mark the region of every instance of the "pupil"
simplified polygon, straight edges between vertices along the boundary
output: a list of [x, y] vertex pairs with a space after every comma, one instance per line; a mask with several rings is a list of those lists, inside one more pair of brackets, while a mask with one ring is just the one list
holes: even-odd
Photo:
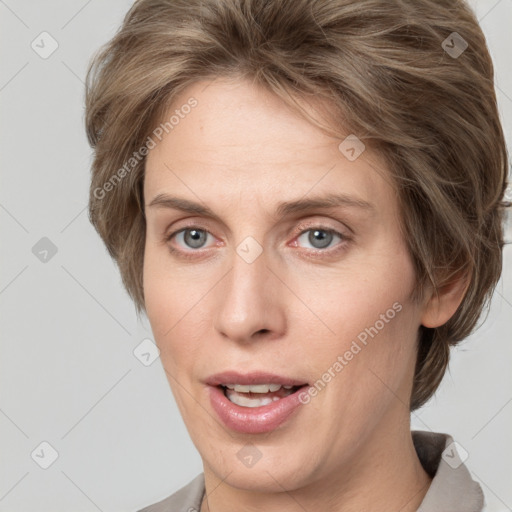
[[322, 230], [315, 230], [311, 232], [310, 231], [309, 240], [310, 243], [317, 248], [323, 248], [328, 246], [332, 240], [332, 234], [326, 231]]

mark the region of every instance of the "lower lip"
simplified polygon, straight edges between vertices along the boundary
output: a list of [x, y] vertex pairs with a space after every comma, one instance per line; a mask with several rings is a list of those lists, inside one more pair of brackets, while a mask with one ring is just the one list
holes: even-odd
[[308, 386], [301, 387], [294, 393], [269, 404], [264, 406], [254, 407], [253, 408], [240, 406], [233, 403], [225, 396], [222, 388], [215, 386], [209, 386], [210, 390], [210, 399], [212, 407], [223, 422], [228, 428], [240, 432], [252, 434], [264, 433], [274, 430], [282, 424], [303, 404], [299, 399], [299, 393]]

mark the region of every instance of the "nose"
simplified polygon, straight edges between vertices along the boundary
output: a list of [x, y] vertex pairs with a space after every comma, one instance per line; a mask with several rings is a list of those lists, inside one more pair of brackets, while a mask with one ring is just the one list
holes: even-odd
[[225, 338], [238, 343], [246, 343], [260, 339], [274, 339], [282, 336], [286, 329], [285, 305], [283, 302], [286, 298], [282, 283], [274, 271], [269, 268], [269, 258], [264, 250], [254, 261], [241, 257], [239, 253], [234, 252], [231, 269], [216, 289], [216, 308], [214, 324], [215, 329]]

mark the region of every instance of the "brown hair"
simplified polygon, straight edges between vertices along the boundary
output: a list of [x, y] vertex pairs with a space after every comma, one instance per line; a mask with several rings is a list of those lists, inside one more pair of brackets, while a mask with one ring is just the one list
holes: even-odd
[[470, 283], [459, 309], [445, 325], [434, 329], [420, 327], [417, 363], [410, 406], [412, 411], [425, 403], [438, 388], [448, 364], [450, 347], [468, 336], [475, 326], [498, 281], [502, 266], [503, 228], [507, 166], [507, 150], [497, 108], [493, 79], [493, 66], [483, 34], [471, 9], [461, 0], [231, 0], [138, 0], [133, 4], [117, 34], [94, 56], [87, 74], [86, 97], [86, 131], [94, 152], [89, 207], [90, 219], [118, 265], [125, 286], [139, 313], [144, 310], [143, 273], [145, 226], [142, 190], [147, 140], [177, 94], [195, 81], [216, 77], [251, 78], [300, 110], [293, 97], [324, 99], [333, 108], [332, 124], [345, 133], [352, 133], [377, 150], [391, 170], [402, 213], [401, 225], [417, 274], [416, 298], [421, 297], [428, 283], [437, 290], [457, 275], [467, 275]]

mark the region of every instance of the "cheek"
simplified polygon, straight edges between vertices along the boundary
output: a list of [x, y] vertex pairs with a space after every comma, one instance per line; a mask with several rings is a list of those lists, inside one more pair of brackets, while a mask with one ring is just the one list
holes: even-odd
[[328, 372], [336, 376], [332, 391], [336, 390], [335, 401], [345, 407], [348, 402], [365, 407], [377, 403], [382, 394], [391, 393], [388, 388], [396, 392], [409, 378], [414, 365], [417, 331], [419, 327], [419, 309], [409, 298], [414, 285], [415, 276], [413, 266], [407, 252], [403, 250], [363, 261], [346, 270], [338, 271], [309, 280], [297, 280], [298, 296], [308, 297], [309, 312], [297, 311], [297, 323], [309, 334], [305, 337], [315, 341], [310, 346], [308, 360], [313, 361], [318, 378], [329, 378]]
[[194, 359], [201, 350], [201, 345], [204, 341], [204, 330], [208, 321], [207, 309], [209, 302], [208, 291], [211, 287], [204, 270], [189, 268], [186, 272], [181, 269], [174, 268], [166, 251], [159, 248], [154, 248], [147, 244], [144, 261], [143, 281], [147, 316], [149, 320], [156, 343], [160, 351], [160, 357], [166, 369], [183, 372], [188, 366], [187, 361]]
[[175, 278], [169, 264], [169, 259], [162, 254], [164, 251], [152, 247], [151, 244], [147, 243], [144, 257], [143, 282], [146, 311], [156, 343], [160, 351], [160, 357], [165, 368], [171, 370], [173, 366], [174, 359], [180, 357], [176, 352], [184, 345], [176, 342], [176, 333], [182, 326], [180, 320], [185, 316], [184, 303], [178, 299], [187, 296], [187, 291], [181, 288], [180, 280]]
[[144, 255], [143, 278], [144, 293], [147, 313], [155, 336], [161, 337], [185, 314], [187, 307], [186, 303], [189, 297], [194, 294], [194, 289], [200, 281], [197, 281], [187, 273], [186, 277], [182, 270], [174, 268], [172, 261], [166, 249], [160, 246], [153, 240], [147, 240]]
[[156, 251], [151, 248], [150, 244], [146, 243], [144, 258], [143, 273], [143, 285], [146, 310], [148, 318], [152, 327], [153, 333], [158, 339], [165, 333], [163, 324], [166, 317], [165, 312], [168, 308], [169, 300], [172, 299], [172, 294], [168, 293], [169, 288], [166, 285], [166, 274], [163, 263], [162, 258], [158, 256]]
[[297, 296], [306, 299], [292, 308], [296, 315], [296, 325], [302, 325], [314, 339], [319, 339], [323, 350], [330, 352], [348, 349], [351, 341], [358, 338], [363, 341], [370, 336], [369, 331], [379, 337], [395, 338], [404, 317], [415, 312], [408, 308], [407, 314], [402, 310], [410, 303], [409, 296], [414, 285], [414, 271], [408, 258], [397, 255], [387, 259], [381, 258], [368, 259], [346, 267], [340, 267], [329, 272], [323, 271], [306, 277], [298, 275], [289, 286], [297, 292]]

